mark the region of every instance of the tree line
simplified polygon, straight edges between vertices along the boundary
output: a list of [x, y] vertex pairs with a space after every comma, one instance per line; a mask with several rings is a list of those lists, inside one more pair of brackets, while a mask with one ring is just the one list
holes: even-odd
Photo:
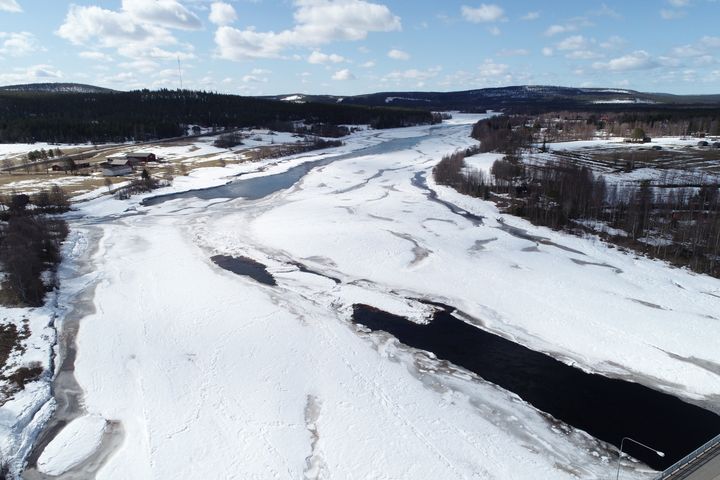
[[0, 92], [0, 142], [4, 143], [44, 141], [58, 143], [107, 142], [138, 141], [181, 136], [185, 134], [187, 125], [202, 125], [224, 129], [248, 127], [264, 127], [277, 122], [304, 122], [311, 124], [344, 125], [368, 124], [376, 128], [389, 128], [431, 123], [437, 121], [431, 112], [417, 109], [314, 103], [295, 103], [188, 90], [142, 90], [133, 92], [83, 93]]
[[64, 220], [52, 214], [60, 213], [69, 209], [69, 201], [64, 191], [55, 185], [49, 190], [43, 190], [31, 196], [24, 194], [14, 194], [0, 197], [0, 265], [4, 274], [0, 285], [0, 303], [12, 306], [42, 306], [46, 293], [57, 286], [56, 268], [61, 259], [61, 245], [68, 233], [68, 227]]

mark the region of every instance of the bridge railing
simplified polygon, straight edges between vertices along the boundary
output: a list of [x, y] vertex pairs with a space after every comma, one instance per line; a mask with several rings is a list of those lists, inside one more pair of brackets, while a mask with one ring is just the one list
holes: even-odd
[[701, 455], [705, 452], [720, 445], [720, 435], [718, 435], [695, 450], [684, 457], [667, 469], [653, 480], [662, 480], [667, 479], [695, 458]]

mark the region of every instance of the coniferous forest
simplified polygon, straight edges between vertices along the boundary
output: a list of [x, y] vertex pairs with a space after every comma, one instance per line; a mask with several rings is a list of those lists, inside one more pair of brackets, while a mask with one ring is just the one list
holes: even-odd
[[85, 93], [8, 92], [0, 92], [0, 143], [29, 142], [41, 141], [62, 143], [139, 141], [180, 136], [185, 134], [187, 125], [202, 125], [219, 129], [249, 127], [271, 127], [276, 124], [302, 121], [315, 124], [368, 124], [376, 128], [389, 128], [434, 122], [434, 118], [430, 111], [400, 108], [356, 106], [313, 103], [295, 103], [188, 90], [143, 90], [127, 92]]

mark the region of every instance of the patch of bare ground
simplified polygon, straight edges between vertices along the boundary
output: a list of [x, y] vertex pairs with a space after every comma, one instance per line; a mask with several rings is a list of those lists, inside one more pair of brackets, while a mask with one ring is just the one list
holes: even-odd
[[13, 323], [0, 324], [0, 406], [4, 405], [16, 393], [24, 389], [26, 384], [36, 380], [43, 374], [44, 368], [38, 363], [32, 363], [20, 366], [14, 365], [9, 360], [11, 356], [18, 356], [25, 352], [25, 347], [22, 342], [30, 336], [30, 332], [27, 319], [23, 319], [22, 326], [19, 330], [17, 325]]

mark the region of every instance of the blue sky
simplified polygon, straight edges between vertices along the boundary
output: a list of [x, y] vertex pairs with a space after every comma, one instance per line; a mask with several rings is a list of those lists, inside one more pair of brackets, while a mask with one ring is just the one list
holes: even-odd
[[179, 59], [184, 87], [249, 95], [292, 93], [356, 94], [382, 91], [415, 90], [447, 91], [522, 84], [611, 87], [674, 93], [720, 93], [720, 0], [545, 1], [363, 0], [111, 0], [0, 0], [0, 84], [39, 82], [81, 82], [123, 90], [141, 88], [176, 88], [180, 86]]

